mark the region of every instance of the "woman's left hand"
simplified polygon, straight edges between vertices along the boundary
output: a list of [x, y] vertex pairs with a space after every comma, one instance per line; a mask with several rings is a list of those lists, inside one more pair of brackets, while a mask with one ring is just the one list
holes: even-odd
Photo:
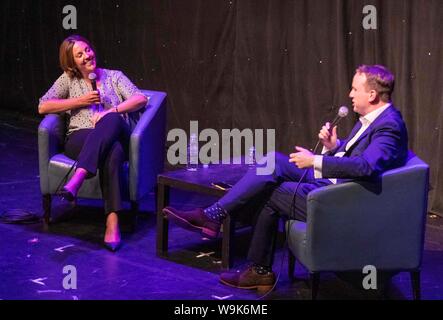
[[113, 109], [109, 109], [107, 110], [95, 113], [92, 118], [93, 123], [94, 127], [105, 115], [111, 112], [113, 112]]

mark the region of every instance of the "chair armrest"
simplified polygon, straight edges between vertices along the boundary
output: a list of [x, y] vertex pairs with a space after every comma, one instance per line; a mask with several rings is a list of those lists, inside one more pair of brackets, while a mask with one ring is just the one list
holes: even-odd
[[[306, 243], [308, 249], [316, 259], [312, 265], [327, 265], [333, 268], [359, 268], [369, 263], [377, 263], [386, 269], [393, 268], [402, 263], [410, 265], [411, 269], [420, 265], [423, 246], [425, 221], [427, 209], [427, 198], [429, 167], [425, 164], [415, 164], [386, 172], [378, 182], [351, 182], [319, 188], [313, 191], [308, 195]], [[345, 256], [350, 252], [354, 253], [352, 257]]]
[[166, 93], [157, 91], [141, 90], [149, 99], [146, 109], [142, 115], [131, 135], [129, 155], [129, 184], [130, 200], [136, 201], [143, 197], [151, 191], [156, 184], [157, 174], [163, 171], [164, 165], [166, 130]]
[[49, 114], [44, 117], [39, 126], [38, 131], [38, 143], [39, 163], [40, 185], [42, 194], [49, 194], [49, 182], [48, 169], [49, 161], [55, 154], [60, 153], [64, 144], [65, 126], [63, 116], [56, 114]]

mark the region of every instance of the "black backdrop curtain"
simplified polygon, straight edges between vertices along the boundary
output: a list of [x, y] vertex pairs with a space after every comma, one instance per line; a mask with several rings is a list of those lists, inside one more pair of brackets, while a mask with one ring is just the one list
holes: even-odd
[[[295, 144], [309, 147], [315, 143], [318, 130], [323, 122], [334, 117], [338, 106], [349, 104], [348, 93], [355, 68], [360, 64], [385, 64], [396, 74], [396, 86], [393, 101], [402, 112], [409, 130], [410, 148], [431, 165], [431, 185], [430, 210], [443, 216], [443, 171], [440, 165], [443, 159], [443, 48], [443, 1], [439, 0], [178, 0], [117, 1], [113, 0], [78, 1], [42, 1], [2, 0], [1, 23], [2, 33], [0, 55], [1, 107], [35, 115], [38, 100], [61, 72], [58, 67], [58, 47], [64, 37], [73, 33], [79, 33], [92, 40], [98, 52], [100, 66], [123, 70], [139, 87], [167, 91], [169, 101], [168, 128], [182, 128], [188, 131], [190, 120], [198, 120], [200, 129], [213, 128], [219, 131], [223, 128], [276, 128], [277, 151], [290, 152]], [[64, 30], [62, 8], [69, 3], [77, 8], [77, 30]], [[378, 25], [377, 30], [366, 30], [362, 27], [363, 9], [367, 5], [375, 5]], [[339, 134], [346, 135], [356, 118], [350, 116], [340, 124]]]

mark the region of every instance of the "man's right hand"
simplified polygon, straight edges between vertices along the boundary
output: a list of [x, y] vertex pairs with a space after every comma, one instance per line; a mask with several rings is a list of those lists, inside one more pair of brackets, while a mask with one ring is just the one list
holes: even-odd
[[97, 104], [101, 102], [100, 99], [100, 95], [98, 91], [91, 91], [86, 94], [82, 96], [79, 98], [82, 105], [84, 106], [88, 106], [93, 104]]
[[331, 150], [335, 148], [337, 144], [337, 126], [334, 126], [331, 133], [330, 128], [330, 124], [328, 121], [322, 128], [319, 133], [318, 136], [320, 140], [326, 149]]

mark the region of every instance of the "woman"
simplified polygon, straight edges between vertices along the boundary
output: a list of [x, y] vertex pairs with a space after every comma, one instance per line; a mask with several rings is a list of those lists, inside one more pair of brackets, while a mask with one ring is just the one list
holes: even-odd
[[61, 68], [64, 72], [40, 100], [39, 109], [39, 114], [58, 113], [66, 113], [68, 117], [68, 129], [65, 144], [65, 154], [78, 162], [72, 177], [63, 188], [60, 194], [68, 200], [74, 200], [78, 191], [85, 179], [95, 176], [100, 169], [100, 183], [105, 203], [106, 229], [104, 240], [105, 247], [113, 252], [117, 250], [121, 240], [118, 222], [118, 212], [122, 210], [121, 174], [122, 164], [127, 158], [130, 133], [129, 127], [124, 118], [128, 112], [136, 111], [146, 105], [147, 99], [127, 77], [120, 71], [97, 68], [95, 51], [88, 40], [78, 35], [71, 35], [61, 43], [59, 54]]

